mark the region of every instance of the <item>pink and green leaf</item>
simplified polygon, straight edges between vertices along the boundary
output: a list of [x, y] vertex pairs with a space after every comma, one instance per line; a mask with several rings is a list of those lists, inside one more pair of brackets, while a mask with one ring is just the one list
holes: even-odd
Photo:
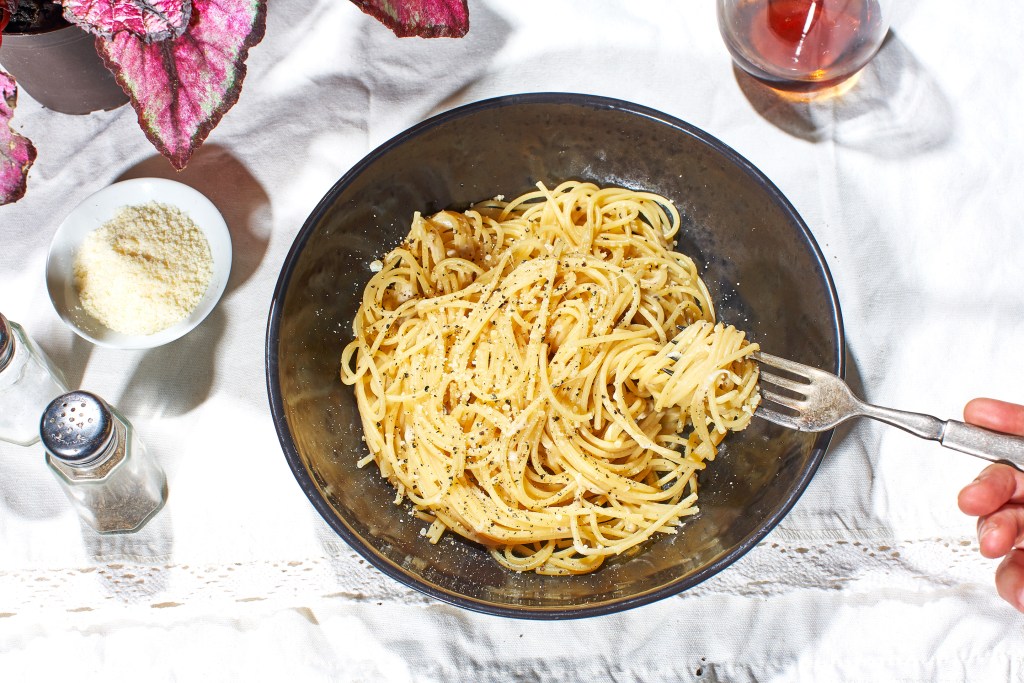
[[0, 72], [0, 205], [16, 202], [25, 194], [28, 172], [36, 157], [36, 150], [30, 140], [14, 132], [10, 125], [17, 98], [17, 89], [14, 79], [4, 72]]
[[362, 11], [379, 20], [389, 28], [399, 37], [409, 37], [416, 36], [426, 38], [444, 37], [455, 38], [464, 36], [469, 31], [469, 18], [466, 0], [352, 0]]
[[61, 0], [65, 18], [87, 31], [108, 39], [122, 32], [128, 32], [148, 42], [155, 42], [181, 36], [187, 29], [192, 12], [192, 0]]
[[237, 101], [246, 71], [245, 62], [249, 49], [263, 40], [266, 23], [266, 0], [193, 0], [193, 17], [187, 31], [178, 38], [150, 44], [127, 32], [118, 33], [111, 39], [97, 38], [97, 50], [131, 100], [141, 127], [154, 146], [179, 170], [185, 167], [189, 159], [225, 114]]

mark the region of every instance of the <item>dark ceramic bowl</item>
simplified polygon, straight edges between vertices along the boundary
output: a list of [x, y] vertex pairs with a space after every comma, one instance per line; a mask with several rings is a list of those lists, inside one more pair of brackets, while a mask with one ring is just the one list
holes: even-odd
[[339, 383], [339, 359], [373, 261], [401, 242], [415, 210], [427, 213], [504, 194], [511, 198], [542, 181], [551, 187], [568, 178], [659, 192], [675, 202], [685, 222], [678, 248], [697, 260], [722, 320], [739, 325], [769, 352], [842, 373], [844, 356], [841, 318], [836, 294], [824, 260], [806, 225], [776, 187], [746, 160], [707, 133], [659, 112], [626, 102], [584, 95], [533, 94], [504, 97], [472, 104], [438, 115], [389, 141], [362, 160], [330, 190], [303, 225], [283, 265], [270, 312], [266, 352], [268, 386], [273, 417], [288, 464], [314, 507], [342, 538], [385, 574], [428, 595], [471, 609], [505, 616], [555, 619], [605, 614], [648, 603], [691, 587], [726, 568], [761, 540], [793, 506], [818, 466], [832, 433], [800, 434], [755, 419], [747, 430], [729, 437], [718, 459], [701, 476], [700, 513], [674, 535], [660, 535], [635, 556], [615, 558], [589, 576], [557, 577], [512, 573], [495, 564], [482, 547], [449, 534], [435, 547], [419, 534], [423, 524], [392, 503], [394, 492], [373, 465], [358, 470], [356, 463], [366, 452], [352, 389]]

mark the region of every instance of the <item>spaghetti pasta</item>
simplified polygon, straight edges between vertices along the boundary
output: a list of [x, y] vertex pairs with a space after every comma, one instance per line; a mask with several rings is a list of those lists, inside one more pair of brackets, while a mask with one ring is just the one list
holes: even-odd
[[415, 213], [407, 240], [387, 254], [369, 282], [353, 324], [354, 339], [341, 354], [341, 379], [354, 388], [369, 453], [359, 464], [375, 463], [396, 489], [396, 504], [407, 498], [430, 527], [422, 531], [435, 543], [447, 529], [487, 546], [496, 561], [511, 570], [573, 575], [596, 570], [607, 557], [637, 546], [655, 534], [673, 532], [683, 519], [698, 512], [696, 474], [713, 458], [725, 433], [746, 427], [758, 402], [756, 365], [747, 356], [756, 349], [736, 328], [715, 323], [714, 306], [692, 260], [670, 247], [681, 223], [675, 206], [661, 195], [568, 181], [551, 190], [544, 185], [507, 203], [500, 198], [478, 204], [465, 212], [443, 211], [427, 218]]

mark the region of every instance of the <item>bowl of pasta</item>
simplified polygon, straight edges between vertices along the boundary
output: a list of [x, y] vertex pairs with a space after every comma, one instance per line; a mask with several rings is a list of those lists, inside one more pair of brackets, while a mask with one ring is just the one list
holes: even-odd
[[824, 455], [831, 435], [787, 431], [755, 416], [759, 400], [755, 348], [843, 374], [844, 341], [838, 300], [825, 261], [807, 226], [781, 192], [743, 157], [710, 135], [678, 119], [636, 104], [588, 95], [541, 93], [488, 99], [439, 114], [384, 143], [345, 174], [310, 214], [285, 259], [273, 298], [266, 341], [267, 381], [272, 413], [285, 457], [312, 506], [343, 539], [384, 574], [438, 599], [477, 611], [519, 618], [559, 619], [608, 614], [684, 591], [726, 568], [762, 540], [798, 500]]

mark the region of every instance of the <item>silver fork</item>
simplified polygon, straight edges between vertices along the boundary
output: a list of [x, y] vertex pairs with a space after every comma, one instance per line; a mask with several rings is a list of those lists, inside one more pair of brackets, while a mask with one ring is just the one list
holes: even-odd
[[[938, 441], [944, 446], [995, 462], [1004, 462], [1024, 471], [1024, 438], [998, 433], [953, 420], [945, 421], [929, 415], [902, 411], [869, 404], [856, 397], [845, 382], [835, 375], [810, 366], [761, 352], [755, 352], [750, 356], [762, 366], [780, 370], [795, 376], [795, 380], [761, 370], [760, 375], [762, 403], [754, 414], [781, 426], [805, 432], [825, 431], [853, 417], [868, 417], [900, 428], [922, 438]], [[766, 389], [764, 385], [774, 385], [792, 393], [782, 394]], [[781, 412], [766, 406], [764, 400], [776, 404], [789, 412]]]

